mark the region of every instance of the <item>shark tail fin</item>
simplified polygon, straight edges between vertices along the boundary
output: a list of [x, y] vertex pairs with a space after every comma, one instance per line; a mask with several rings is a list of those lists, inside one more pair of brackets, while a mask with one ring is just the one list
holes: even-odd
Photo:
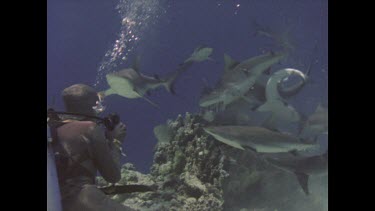
[[192, 66], [193, 62], [189, 61], [191, 62], [185, 62], [181, 64], [180, 65], [178, 69], [168, 77], [164, 80], [164, 85], [168, 92], [172, 93], [174, 95], [176, 94], [174, 86], [175, 81], [181, 74], [187, 70]]
[[164, 84], [164, 85], [168, 92], [172, 93], [174, 96], [176, 93], [174, 88], [174, 84], [176, 77], [177, 76], [173, 76], [169, 78], [168, 78]]

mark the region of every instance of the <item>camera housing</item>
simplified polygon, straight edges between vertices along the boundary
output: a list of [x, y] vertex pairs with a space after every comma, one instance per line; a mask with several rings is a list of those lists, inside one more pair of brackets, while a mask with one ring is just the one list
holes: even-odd
[[110, 114], [106, 117], [103, 119], [103, 124], [108, 130], [112, 131], [120, 122], [120, 117], [115, 113], [111, 113], [113, 114]]

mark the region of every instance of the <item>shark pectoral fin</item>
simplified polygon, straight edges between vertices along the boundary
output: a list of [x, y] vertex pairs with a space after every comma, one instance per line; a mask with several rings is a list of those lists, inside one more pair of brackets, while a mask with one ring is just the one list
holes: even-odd
[[305, 174], [306, 173], [295, 172], [295, 174], [297, 177], [299, 183], [303, 190], [306, 195], [309, 195], [308, 182], [309, 175]]
[[161, 108], [158, 106], [158, 105], [147, 98], [143, 96], [141, 97], [155, 107], [159, 109]]
[[137, 93], [139, 96], [141, 98], [145, 100], [155, 107], [159, 109], [160, 107], [158, 105], [147, 98], [139, 93], [136, 89], [133, 89], [133, 91]]
[[250, 146], [243, 146], [243, 148], [250, 150], [256, 153], [257, 153], [257, 150], [254, 148]]
[[174, 95], [176, 94], [174, 86], [175, 77], [172, 77], [170, 78], [163, 84], [167, 90], [169, 92]]

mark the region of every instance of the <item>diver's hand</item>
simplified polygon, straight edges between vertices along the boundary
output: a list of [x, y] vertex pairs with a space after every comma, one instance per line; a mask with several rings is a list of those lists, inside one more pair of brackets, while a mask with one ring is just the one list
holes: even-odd
[[126, 135], [126, 128], [125, 123], [124, 125], [121, 121], [112, 131], [109, 131], [109, 135], [114, 139], [116, 139], [122, 143], [123, 142]]

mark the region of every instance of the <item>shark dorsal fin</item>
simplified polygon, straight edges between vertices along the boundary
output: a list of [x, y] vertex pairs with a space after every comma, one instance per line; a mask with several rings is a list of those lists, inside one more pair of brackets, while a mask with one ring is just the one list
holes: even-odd
[[137, 72], [139, 72], [140, 67], [139, 69], [140, 63], [140, 57], [138, 54], [134, 60], [132, 67], [132, 69], [133, 69]]
[[224, 54], [225, 70], [226, 71], [233, 69], [237, 66], [240, 62], [237, 61], [232, 58], [227, 54]]
[[197, 52], [202, 49], [208, 46], [204, 44], [202, 44], [198, 46], [194, 49], [194, 52]]

